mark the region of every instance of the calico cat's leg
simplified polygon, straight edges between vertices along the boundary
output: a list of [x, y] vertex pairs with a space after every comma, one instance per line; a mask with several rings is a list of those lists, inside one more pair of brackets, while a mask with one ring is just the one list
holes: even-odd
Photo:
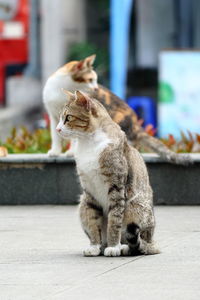
[[101, 247], [102, 241], [101, 234], [103, 218], [103, 210], [90, 195], [86, 193], [85, 193], [81, 196], [80, 211], [80, 217], [82, 226], [84, 231], [89, 238], [90, 240], [90, 246], [84, 250], [83, 254], [86, 256], [96, 256], [100, 255], [101, 251]]
[[126, 225], [125, 238], [127, 241], [129, 248], [124, 251], [123, 255], [138, 254], [156, 254], [160, 252], [155, 245], [153, 241], [153, 235], [155, 224], [153, 212], [151, 206], [147, 207], [140, 206], [133, 201], [128, 201], [125, 213], [124, 221]]
[[124, 214], [125, 204], [124, 193], [124, 189], [116, 186], [117, 185], [114, 185], [110, 188], [109, 193], [109, 211], [108, 215], [107, 234], [107, 247], [104, 251], [104, 255], [107, 256], [120, 256], [121, 252], [122, 246], [120, 242], [121, 238], [121, 232]]
[[59, 120], [54, 116], [51, 114], [49, 114], [50, 120], [51, 140], [52, 139], [51, 149], [48, 151], [48, 155], [51, 156], [58, 156], [62, 151], [62, 139], [58, 134], [56, 130], [56, 126], [57, 126]]
[[75, 142], [72, 138], [70, 141], [69, 139], [70, 145], [69, 151], [68, 149], [65, 153], [65, 155], [68, 157], [73, 157], [74, 155], [74, 154], [73, 150], [75, 146]]

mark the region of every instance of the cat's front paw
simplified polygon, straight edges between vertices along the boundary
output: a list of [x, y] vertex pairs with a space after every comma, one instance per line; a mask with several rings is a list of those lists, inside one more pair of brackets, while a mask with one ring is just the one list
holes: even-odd
[[67, 157], [73, 157], [74, 155], [73, 151], [70, 149], [66, 151], [65, 154]]
[[119, 244], [113, 247], [107, 247], [104, 251], [104, 256], [111, 256], [109, 257], [113, 256], [111, 257], [120, 256], [121, 254], [121, 245]]
[[86, 256], [96, 256], [100, 255], [101, 251], [101, 246], [99, 245], [92, 245], [90, 246], [83, 251], [83, 255]]
[[54, 156], [59, 156], [61, 153], [62, 152], [58, 149], [50, 149], [47, 154], [49, 155], [47, 156], [56, 157]]

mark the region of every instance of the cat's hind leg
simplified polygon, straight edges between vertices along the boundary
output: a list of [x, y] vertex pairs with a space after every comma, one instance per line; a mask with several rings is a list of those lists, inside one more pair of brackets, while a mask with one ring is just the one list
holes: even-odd
[[102, 239], [101, 235], [103, 218], [103, 211], [102, 209], [90, 195], [84, 192], [84, 193], [81, 197], [81, 201], [79, 209], [82, 227], [87, 236], [89, 237], [90, 241], [90, 246], [86, 248], [83, 252], [84, 256], [97, 256], [101, 254]]
[[153, 212], [151, 206], [147, 207], [144, 207], [134, 203], [134, 201], [129, 201], [126, 208], [125, 213], [125, 219], [124, 217], [126, 229], [124, 235], [129, 247], [129, 250], [126, 249], [125, 255], [143, 254], [147, 255], [160, 253], [153, 240], [153, 234], [155, 225]]

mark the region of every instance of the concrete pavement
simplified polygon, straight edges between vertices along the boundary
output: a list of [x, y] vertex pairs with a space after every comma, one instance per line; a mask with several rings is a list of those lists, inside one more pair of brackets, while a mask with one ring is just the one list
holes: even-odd
[[153, 256], [124, 257], [112, 258], [103, 257], [87, 258], [82, 256], [82, 250], [89, 242], [83, 233], [78, 220], [77, 206], [0, 206], [0, 300], [30, 300], [35, 299], [40, 300], [96, 299], [94, 300], [106, 299], [165, 300], [171, 299], [178, 300], [193, 300], [200, 299], [200, 207], [182, 206], [177, 207], [161, 206], [155, 208], [157, 223], [155, 238], [162, 250], [161, 254]]

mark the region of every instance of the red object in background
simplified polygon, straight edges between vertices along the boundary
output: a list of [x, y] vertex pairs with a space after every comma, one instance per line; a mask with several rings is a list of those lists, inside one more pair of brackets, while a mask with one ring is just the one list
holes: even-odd
[[0, 105], [4, 103], [5, 95], [5, 80], [6, 66], [10, 65], [19, 64], [24, 64], [28, 62], [28, 41], [29, 19], [30, 9], [29, 4], [29, 0], [18, 0], [18, 5], [17, 12], [14, 18], [8, 22], [20, 22], [22, 26], [23, 30], [23, 35], [19, 38], [11, 38], [7, 37], [3, 36], [4, 26], [6, 26], [7, 21], [0, 21]]
[[43, 115], [44, 121], [45, 119], [46, 127], [49, 128], [50, 126], [50, 121], [48, 113], [44, 113]]

